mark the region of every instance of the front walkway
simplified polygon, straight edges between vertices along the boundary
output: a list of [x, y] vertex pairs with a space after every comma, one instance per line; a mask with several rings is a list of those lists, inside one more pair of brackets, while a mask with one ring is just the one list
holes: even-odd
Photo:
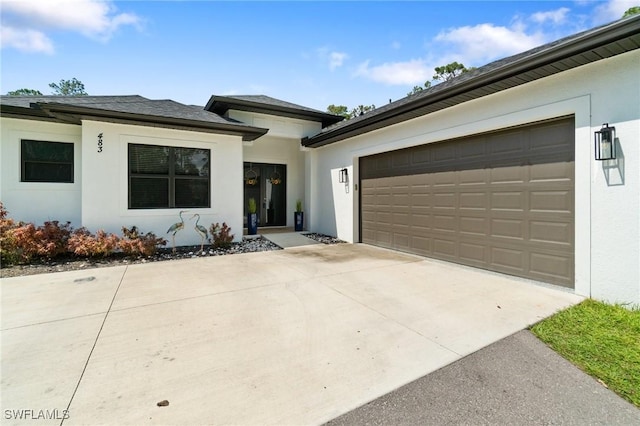
[[280, 247], [284, 249], [313, 245], [322, 244], [305, 236], [301, 233], [297, 232], [278, 232], [276, 233], [263, 233], [262, 236]]
[[[327, 421], [512, 334], [562, 308], [582, 300], [571, 293], [503, 276], [358, 244], [308, 246], [277, 251], [144, 264], [25, 277], [2, 279], [2, 402], [3, 424], [35, 424], [14, 419], [21, 410], [69, 412], [65, 424], [316, 424]], [[36, 424], [61, 424], [61, 420], [40, 421]], [[169, 406], [156, 405], [166, 399]]]

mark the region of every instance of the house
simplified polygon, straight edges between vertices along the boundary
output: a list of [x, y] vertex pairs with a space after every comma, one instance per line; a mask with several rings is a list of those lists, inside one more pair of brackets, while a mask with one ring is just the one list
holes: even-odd
[[[259, 199], [261, 226], [292, 226], [295, 200], [304, 200], [306, 228], [354, 242], [361, 242], [568, 287], [578, 294], [610, 301], [640, 303], [640, 15], [589, 30], [487, 65], [350, 120], [263, 96], [212, 96], [204, 108], [138, 97], [2, 97], [2, 126], [0, 198], [15, 218], [40, 222], [49, 219], [70, 220], [73, 224], [116, 232], [125, 224], [163, 234], [181, 210], [201, 214], [203, 223], [226, 221], [236, 232], [244, 226], [247, 198]], [[614, 159], [596, 159], [598, 146], [612, 152], [607, 136], [613, 137]], [[177, 244], [194, 244], [199, 241], [196, 233], [180, 232]], [[602, 145], [595, 140], [604, 134]]]

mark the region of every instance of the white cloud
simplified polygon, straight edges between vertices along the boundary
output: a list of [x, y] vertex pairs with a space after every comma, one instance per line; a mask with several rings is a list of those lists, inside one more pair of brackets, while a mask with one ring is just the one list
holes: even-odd
[[[389, 62], [378, 65], [371, 65], [371, 61], [362, 62], [354, 73], [355, 76], [390, 85], [420, 85], [432, 79], [435, 66], [446, 64], [455, 61], [461, 62], [467, 66], [481, 66], [493, 60], [522, 52], [543, 44], [547, 41], [541, 31], [528, 32], [523, 19], [516, 17], [510, 27], [498, 26], [488, 23], [449, 29], [441, 32], [435, 37], [429, 47], [429, 54], [425, 58], [413, 59], [407, 61]], [[558, 12], [531, 19], [540, 19], [544, 21], [560, 19], [564, 11], [555, 11]]]
[[418, 59], [415, 59], [404, 62], [399, 62], [385, 63], [375, 66], [370, 66], [370, 61], [365, 61], [359, 65], [354, 74], [355, 76], [364, 77], [373, 81], [391, 85], [407, 85], [422, 84], [426, 81], [431, 80], [433, 71], [433, 67], [428, 66], [424, 60]]
[[483, 64], [488, 61], [522, 52], [542, 44], [546, 41], [542, 33], [527, 34], [522, 24], [516, 23], [510, 28], [488, 24], [481, 24], [474, 26], [466, 26], [444, 31], [437, 35], [435, 40], [448, 45], [465, 64]]
[[332, 50], [327, 47], [322, 47], [317, 49], [316, 50], [317, 56], [322, 62], [326, 62], [330, 70], [332, 71], [339, 67], [343, 66], [345, 60], [349, 58], [349, 55], [346, 53]]
[[602, 24], [611, 22], [620, 19], [623, 15], [625, 11], [634, 6], [640, 5], [639, 0], [610, 0], [602, 4], [601, 4], [594, 9], [594, 13], [593, 20], [594, 24]]
[[53, 43], [51, 41], [46, 35], [38, 31], [26, 29], [17, 29], [3, 26], [0, 30], [0, 46], [3, 48], [8, 47], [17, 49], [22, 51], [29, 52], [52, 54], [54, 53]]
[[565, 7], [563, 7], [556, 10], [543, 12], [539, 12], [535, 13], [531, 16], [531, 20], [539, 24], [543, 24], [547, 22], [550, 22], [556, 25], [563, 24], [566, 20], [567, 15], [570, 9]]
[[336, 68], [342, 66], [344, 62], [348, 57], [349, 56], [345, 53], [341, 52], [331, 52], [329, 55], [329, 67], [332, 71]]
[[43, 40], [48, 40], [50, 54], [53, 50], [53, 45], [50, 39], [44, 34], [48, 30], [60, 30], [77, 32], [87, 37], [105, 42], [109, 40], [118, 29], [124, 26], [130, 25], [140, 29], [142, 22], [141, 18], [131, 13], [118, 13], [112, 1], [90, 0], [47, 0], [43, 1], [35, 0], [2, 0], [2, 19], [3, 39], [5, 32], [12, 34], [23, 34], [23, 43], [2, 43], [25, 51], [46, 51], [37, 47], [42, 45]]

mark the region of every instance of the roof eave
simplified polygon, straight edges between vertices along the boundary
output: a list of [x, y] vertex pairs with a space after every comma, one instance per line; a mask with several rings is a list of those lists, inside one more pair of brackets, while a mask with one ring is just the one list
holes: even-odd
[[203, 121], [172, 117], [164, 117], [142, 114], [135, 114], [124, 112], [106, 110], [56, 103], [37, 103], [38, 107], [52, 117], [58, 117], [63, 121], [69, 121], [68, 116], [76, 116], [80, 119], [94, 119], [98, 121], [105, 121], [146, 126], [170, 128], [179, 128], [185, 130], [212, 133], [216, 133], [241, 136], [243, 141], [252, 141], [266, 134], [269, 129], [243, 125], [237, 125], [218, 123], [208, 123]]
[[231, 109], [235, 109], [241, 111], [262, 113], [286, 117], [320, 122], [323, 128], [343, 120], [345, 118], [326, 113], [301, 110], [282, 106], [266, 104], [228, 97], [212, 95], [204, 109], [211, 112], [221, 115], [225, 114]]

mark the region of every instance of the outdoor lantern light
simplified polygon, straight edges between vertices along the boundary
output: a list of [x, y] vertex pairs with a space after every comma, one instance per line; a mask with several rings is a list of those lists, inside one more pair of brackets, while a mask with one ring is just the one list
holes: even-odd
[[603, 123], [601, 130], [594, 132], [595, 140], [595, 160], [610, 160], [616, 158], [615, 151], [615, 127], [609, 127], [607, 123]]
[[339, 183], [348, 183], [348, 172], [347, 168], [342, 168], [339, 173]]

